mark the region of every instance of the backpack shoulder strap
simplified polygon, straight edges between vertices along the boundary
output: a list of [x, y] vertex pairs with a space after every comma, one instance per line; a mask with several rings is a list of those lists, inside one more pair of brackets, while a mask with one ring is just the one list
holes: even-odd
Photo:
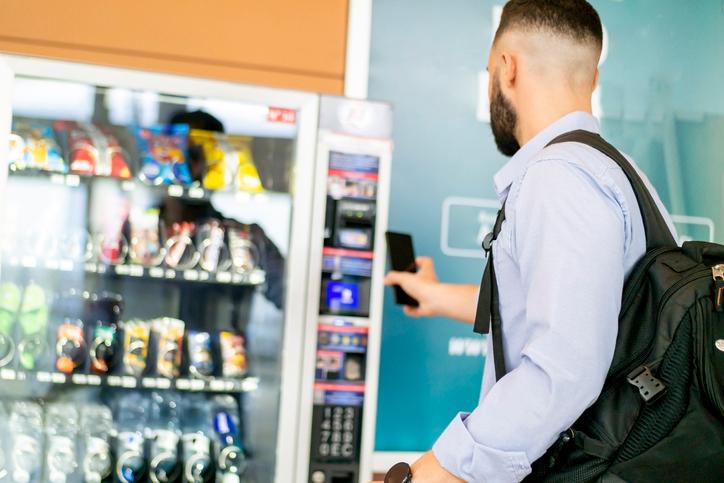
[[566, 142], [576, 142], [592, 147], [611, 159], [622, 169], [631, 184], [636, 197], [643, 220], [647, 246], [647, 251], [657, 248], [669, 246], [676, 246], [677, 244], [669, 228], [651, 194], [637, 172], [624, 156], [614, 147], [606, 141], [598, 134], [583, 130], [575, 130], [561, 135], [553, 139], [548, 145]]

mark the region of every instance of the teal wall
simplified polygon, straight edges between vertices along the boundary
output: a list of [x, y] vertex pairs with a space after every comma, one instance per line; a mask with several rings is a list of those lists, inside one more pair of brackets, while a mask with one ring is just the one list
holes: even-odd
[[[370, 98], [390, 100], [395, 106], [395, 122], [390, 219], [391, 229], [413, 233], [417, 253], [434, 257], [440, 278], [450, 282], [479, 283], [483, 260], [443, 253], [441, 228], [444, 208], [449, 208], [448, 247], [476, 251], [478, 234], [494, 209], [485, 207], [485, 200], [495, 200], [491, 177], [506, 161], [496, 150], [488, 124], [476, 120], [479, 72], [485, 69], [491, 36], [492, 6], [498, 2], [478, 0], [374, 0], [369, 91]], [[724, 5], [721, 0], [594, 0], [609, 35], [608, 57], [601, 68], [602, 131], [617, 146], [634, 157], [655, 184], [668, 208], [675, 214], [709, 219], [715, 224], [717, 241], [724, 241]], [[472, 410], [478, 398], [483, 364], [479, 340], [468, 327], [443, 319], [407, 319], [393, 303], [390, 290], [385, 295], [376, 442], [376, 451], [426, 451], [457, 410]], [[694, 219], [695, 224], [677, 224], [682, 235], [700, 239], [709, 236], [708, 220]]]

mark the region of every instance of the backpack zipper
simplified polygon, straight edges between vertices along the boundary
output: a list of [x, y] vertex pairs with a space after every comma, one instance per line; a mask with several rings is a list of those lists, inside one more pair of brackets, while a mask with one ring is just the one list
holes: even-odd
[[[650, 354], [653, 349], [655, 340], [652, 340], [648, 345], [634, 355], [627, 365], [621, 364], [611, 370], [615, 374], [609, 379], [610, 383], [605, 385], [601, 392], [602, 397], [613, 385], [617, 385], [621, 376], [626, 375], [631, 371], [643, 363]], [[712, 269], [707, 268], [698, 270], [685, 278], [677, 282], [666, 291], [662, 297], [657, 314], [656, 322], [658, 322], [662, 312], [674, 292], [683, 286], [697, 279], [711, 276]]]
[[724, 264], [718, 264], [713, 266], [711, 270], [714, 281], [715, 286], [714, 301], [715, 309], [719, 312], [724, 311]]

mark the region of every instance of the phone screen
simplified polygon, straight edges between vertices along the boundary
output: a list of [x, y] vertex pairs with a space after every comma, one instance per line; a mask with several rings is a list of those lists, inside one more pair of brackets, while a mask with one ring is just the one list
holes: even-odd
[[[387, 231], [386, 236], [391, 267], [395, 271], [405, 271], [415, 273], [417, 270], [411, 236], [407, 234]], [[416, 307], [420, 304], [413, 298], [408, 294], [399, 286], [394, 286], [395, 302], [400, 305], [406, 305]]]

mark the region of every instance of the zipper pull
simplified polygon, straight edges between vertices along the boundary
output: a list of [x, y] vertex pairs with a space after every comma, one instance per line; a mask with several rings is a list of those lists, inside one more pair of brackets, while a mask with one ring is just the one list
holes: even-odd
[[712, 267], [712, 271], [714, 282], [714, 303], [716, 311], [720, 312], [724, 311], [724, 264], [719, 264]]

